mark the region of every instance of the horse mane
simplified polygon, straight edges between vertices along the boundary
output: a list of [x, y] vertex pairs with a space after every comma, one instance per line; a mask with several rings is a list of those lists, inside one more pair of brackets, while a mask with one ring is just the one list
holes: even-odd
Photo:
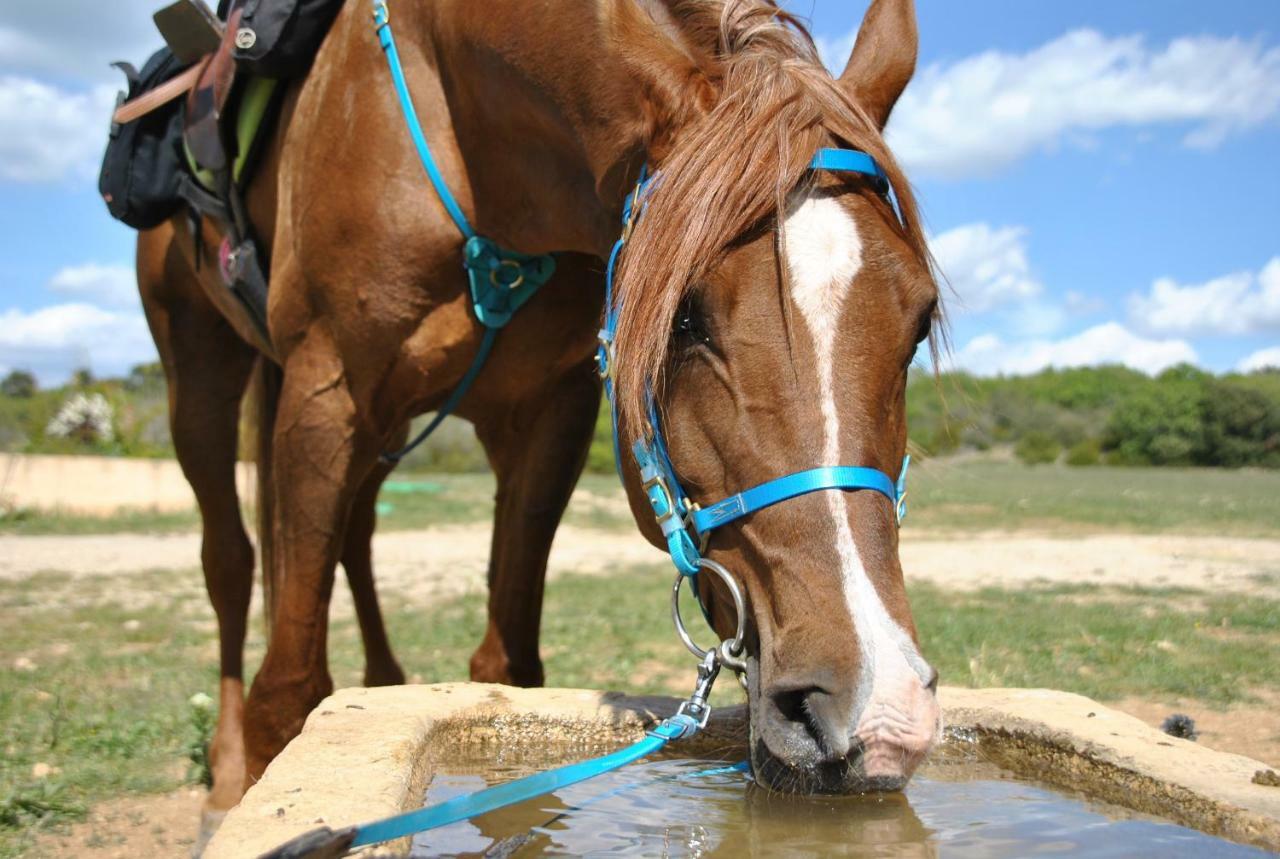
[[737, 238], [785, 209], [787, 196], [809, 179], [808, 163], [819, 148], [834, 144], [860, 149], [873, 156], [888, 176], [902, 215], [901, 235], [929, 271], [933, 268], [912, 190], [874, 123], [824, 68], [806, 26], [771, 0], [667, 0], [671, 14], [686, 31], [687, 42], [710, 49], [717, 97], [707, 110], [696, 113], [677, 132], [657, 165], [660, 175], [645, 198], [645, 215], [637, 221], [618, 271], [618, 299], [621, 303], [615, 366], [620, 410], [631, 428], [646, 426], [648, 390], [660, 390], [667, 365], [671, 323], [682, 300]]

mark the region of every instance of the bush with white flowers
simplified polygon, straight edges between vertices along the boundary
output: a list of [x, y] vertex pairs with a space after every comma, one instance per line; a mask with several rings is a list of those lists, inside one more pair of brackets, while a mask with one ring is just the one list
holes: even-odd
[[113, 420], [114, 414], [112, 407], [101, 393], [77, 393], [66, 400], [46, 428], [46, 434], [51, 437], [76, 440], [85, 443], [104, 442], [112, 440], [114, 436]]

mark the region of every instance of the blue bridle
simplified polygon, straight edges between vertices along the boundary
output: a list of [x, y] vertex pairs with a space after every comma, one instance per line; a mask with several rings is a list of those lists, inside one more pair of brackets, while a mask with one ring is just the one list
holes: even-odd
[[[638, 438], [631, 446], [643, 487], [676, 569], [685, 576], [696, 577], [702, 555], [712, 530], [791, 498], [822, 490], [871, 490], [883, 494], [893, 505], [899, 523], [906, 514], [906, 478], [911, 456], [905, 456], [897, 480], [884, 472], [869, 466], [826, 466], [803, 470], [762, 483], [703, 508], [696, 504], [683, 489], [670, 457], [653, 393], [648, 394], [649, 435]], [[619, 434], [613, 372], [620, 305], [615, 298], [615, 274], [618, 260], [643, 209], [654, 178], [645, 167], [623, 207], [623, 232], [611, 251], [607, 268], [604, 324], [599, 333], [596, 363], [610, 404], [615, 461], [621, 475]], [[809, 165], [810, 170], [859, 174], [868, 179], [877, 192], [895, 207], [888, 178], [872, 156], [860, 150], [828, 148], [820, 149]]]

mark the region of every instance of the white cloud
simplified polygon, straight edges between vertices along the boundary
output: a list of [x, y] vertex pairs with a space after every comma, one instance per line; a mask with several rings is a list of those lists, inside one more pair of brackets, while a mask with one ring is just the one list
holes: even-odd
[[88, 366], [98, 375], [120, 375], [136, 364], [156, 360], [155, 349], [141, 312], [110, 310], [79, 302], [49, 306], [30, 312], [12, 309], [0, 313], [0, 374], [15, 369], [31, 370], [45, 385], [60, 384], [77, 368]]
[[91, 263], [62, 268], [54, 274], [49, 283], [49, 291], [66, 298], [78, 300], [111, 309], [136, 310], [141, 306], [134, 267], [116, 264], [106, 265]]
[[1026, 228], [1010, 226], [994, 228], [985, 223], [973, 223], [951, 229], [933, 238], [930, 247], [942, 271], [959, 297], [959, 306], [968, 312], [983, 312], [998, 306], [1027, 301], [1041, 293], [1044, 287], [1032, 274], [1025, 241]]
[[954, 366], [982, 375], [1032, 373], [1048, 367], [1067, 367], [1106, 364], [1122, 364], [1147, 373], [1155, 373], [1175, 364], [1196, 362], [1198, 356], [1187, 341], [1172, 339], [1160, 340], [1144, 339], [1115, 322], [1107, 322], [1060, 340], [1037, 339], [1009, 342], [994, 334], [986, 334], [976, 337], [954, 354]]
[[85, 180], [94, 175], [106, 144], [109, 118], [115, 95], [111, 86], [100, 86], [80, 91], [64, 90], [26, 77], [4, 76], [0, 78], [0, 180], [27, 182], [48, 182], [69, 179]]
[[1261, 332], [1280, 332], [1280, 256], [1272, 258], [1256, 275], [1247, 271], [1228, 274], [1197, 285], [1181, 285], [1169, 278], [1156, 279], [1147, 295], [1129, 296], [1130, 317], [1135, 325], [1153, 333], [1234, 335]]
[[1242, 360], [1236, 368], [1241, 372], [1250, 372], [1266, 368], [1273, 368], [1280, 369], [1280, 346], [1261, 349], [1251, 354]]
[[829, 37], [822, 35], [814, 34], [814, 42], [823, 63], [833, 75], [838, 76], [843, 72], [851, 55], [857, 34], [856, 28], [841, 36]]
[[921, 70], [898, 104], [890, 124], [889, 140], [899, 157], [912, 169], [947, 176], [990, 173], [1033, 152], [1063, 143], [1089, 144], [1093, 132], [1110, 127], [1176, 123], [1192, 126], [1183, 139], [1188, 146], [1214, 147], [1228, 136], [1267, 121], [1280, 110], [1280, 48], [1265, 49], [1259, 41], [1209, 36], [1179, 38], [1158, 51], [1148, 47], [1140, 36], [1110, 38], [1091, 30], [1073, 31], [1025, 54], [989, 51], [948, 65], [935, 64]]
[[54, 0], [42, 3], [8, 2], [0, 10], [0, 73], [36, 74], [66, 81], [75, 80], [85, 84], [100, 83], [116, 84], [123, 80], [119, 72], [108, 67], [110, 62], [123, 59], [138, 65], [162, 43], [152, 21], [152, 14], [160, 4], [154, 0]]

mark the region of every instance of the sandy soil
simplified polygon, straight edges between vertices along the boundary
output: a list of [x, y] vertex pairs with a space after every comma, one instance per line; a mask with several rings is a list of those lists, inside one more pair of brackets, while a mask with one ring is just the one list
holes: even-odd
[[[1035, 582], [1208, 589], [1280, 595], [1280, 540], [1158, 535], [1097, 535], [1068, 538], [1020, 533], [945, 534], [932, 532], [905, 532], [901, 555], [908, 578], [957, 589], [972, 589], [988, 585], [1013, 586]], [[0, 536], [0, 580], [22, 578], [43, 571], [59, 571], [74, 575], [96, 575], [152, 569], [183, 570], [199, 566], [199, 535], [120, 535], [92, 536]], [[425, 596], [483, 588], [491, 533], [487, 524], [385, 533], [375, 537], [375, 562], [379, 583], [411, 596]], [[573, 572], [600, 573], [639, 564], [660, 562], [664, 556], [632, 532], [607, 532], [565, 526], [559, 532], [550, 560], [551, 575]]]
[[116, 799], [96, 806], [84, 821], [38, 836], [29, 855], [35, 857], [89, 857], [93, 859], [141, 859], [145, 857], [190, 857], [194, 844], [204, 791], [187, 788], [164, 795]]

